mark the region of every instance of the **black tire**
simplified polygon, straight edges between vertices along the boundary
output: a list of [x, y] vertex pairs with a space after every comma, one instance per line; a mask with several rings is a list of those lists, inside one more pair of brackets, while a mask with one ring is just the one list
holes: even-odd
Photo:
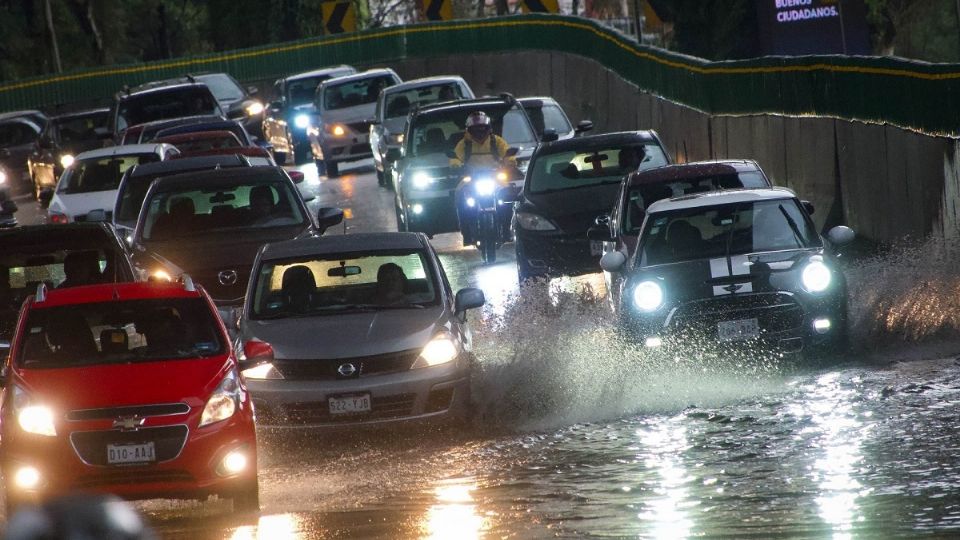
[[481, 252], [482, 261], [488, 264], [492, 264], [496, 262], [496, 250], [497, 230], [496, 215], [489, 213], [481, 215], [480, 223], [477, 231], [479, 238], [479, 248]]
[[481, 240], [480, 243], [479, 248], [481, 252], [481, 256], [484, 263], [489, 264], [495, 264], [497, 256], [496, 249], [496, 243], [492, 240]]
[[257, 514], [260, 512], [259, 493], [259, 485], [258, 480], [256, 477], [251, 480], [246, 481], [232, 494], [233, 508], [233, 513], [239, 515], [246, 515]]
[[376, 172], [377, 182], [378, 180], [378, 185], [382, 187], [386, 187], [386, 176], [384, 171], [377, 170]]
[[338, 163], [336, 162], [327, 160], [325, 162], [326, 176], [329, 178], [335, 178], [340, 175], [339, 170]]
[[300, 147], [299, 148], [295, 146], [293, 151], [294, 165], [300, 165], [309, 162], [312, 153], [312, 149], [308, 146], [306, 148]]

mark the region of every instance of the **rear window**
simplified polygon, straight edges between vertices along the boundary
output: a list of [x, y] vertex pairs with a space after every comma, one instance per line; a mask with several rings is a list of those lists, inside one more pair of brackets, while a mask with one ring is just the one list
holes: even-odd
[[370, 77], [339, 84], [332, 83], [324, 88], [322, 100], [324, 110], [333, 110], [347, 108], [360, 105], [376, 103], [382, 89], [396, 84], [394, 77], [390, 75], [384, 75], [375, 77]]
[[34, 309], [29, 312], [17, 361], [19, 366], [30, 369], [56, 368], [138, 362], [171, 359], [187, 359], [224, 354], [225, 346], [214, 314], [203, 298], [176, 298], [96, 303]]
[[557, 134], [562, 135], [573, 130], [573, 129], [565, 115], [558, 105], [547, 103], [540, 107], [524, 107], [539, 137], [542, 137], [545, 129], [553, 129]]
[[392, 92], [385, 97], [383, 117], [388, 119], [392, 118], [405, 117], [415, 107], [421, 107], [428, 104], [461, 99], [465, 97], [459, 84], [454, 82], [450, 82], [429, 86], [425, 86], [400, 92]]
[[119, 106], [117, 120], [117, 130], [123, 130], [130, 126], [161, 120], [191, 116], [214, 115], [222, 114], [217, 101], [206, 86], [196, 86], [160, 92], [150, 92], [139, 96], [131, 97], [121, 102]]
[[61, 142], [65, 144], [97, 140], [98, 136], [95, 130], [99, 127], [100, 128], [106, 127], [108, 116], [106, 112], [101, 114], [65, 118], [56, 120], [57, 128]]
[[113, 190], [117, 189], [124, 173], [135, 165], [159, 161], [159, 156], [155, 153], [140, 154], [79, 160], [64, 172], [59, 182], [57, 192], [65, 194], [71, 194]]
[[539, 155], [531, 166], [527, 188], [530, 193], [542, 193], [610, 183], [620, 183], [624, 176], [638, 170], [644, 170], [662, 166], [667, 163], [667, 159], [661, 147], [655, 143], [639, 144], [634, 143], [622, 145], [565, 151]]

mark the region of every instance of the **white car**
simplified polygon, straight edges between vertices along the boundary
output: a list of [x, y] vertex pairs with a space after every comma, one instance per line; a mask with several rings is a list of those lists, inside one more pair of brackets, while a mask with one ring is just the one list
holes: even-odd
[[76, 156], [74, 163], [64, 171], [59, 180], [55, 191], [47, 189], [41, 192], [41, 202], [49, 202], [48, 214], [50, 223], [61, 224], [75, 222], [111, 220], [120, 182], [125, 171], [135, 165], [152, 162], [164, 161], [178, 154], [178, 150], [170, 144], [157, 143], [117, 146], [88, 151]]

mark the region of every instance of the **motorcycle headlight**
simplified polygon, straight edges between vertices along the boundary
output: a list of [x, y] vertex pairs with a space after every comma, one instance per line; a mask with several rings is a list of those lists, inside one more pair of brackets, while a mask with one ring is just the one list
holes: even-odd
[[47, 436], [56, 436], [56, 431], [53, 410], [49, 407], [42, 405], [30, 403], [29, 396], [23, 390], [16, 386], [13, 387], [14, 395], [13, 402], [18, 424], [23, 431], [32, 434]]
[[653, 281], [643, 281], [634, 288], [633, 295], [633, 300], [636, 307], [643, 312], [654, 312], [664, 304], [664, 295], [662, 287], [657, 283]]
[[235, 414], [240, 396], [240, 388], [237, 375], [235, 371], [231, 370], [224, 378], [208, 400], [202, 413], [199, 427], [201, 427], [225, 420], [229, 418]]
[[264, 105], [258, 101], [254, 101], [245, 107], [245, 111], [248, 116], [255, 116], [261, 114], [264, 110]]
[[813, 293], [823, 292], [829, 287], [832, 281], [832, 272], [829, 267], [820, 260], [813, 260], [803, 269], [801, 277], [803, 285], [806, 290]]
[[434, 337], [424, 348], [418, 358], [413, 365], [411, 369], [421, 368], [435, 366], [445, 364], [454, 361], [459, 355], [459, 348], [449, 333], [443, 332]]
[[75, 161], [75, 157], [70, 154], [63, 154], [60, 158], [60, 163], [63, 168], [67, 168], [71, 166]]
[[272, 363], [264, 363], [252, 368], [247, 369], [242, 372], [243, 376], [248, 379], [267, 380], [275, 380], [284, 378], [280, 372], [276, 369]]
[[419, 189], [423, 189], [427, 188], [431, 184], [433, 180], [427, 173], [421, 171], [413, 174], [412, 180], [412, 184], [414, 188]]
[[294, 119], [294, 126], [300, 129], [305, 129], [310, 126], [310, 119], [309, 115], [305, 114], [298, 114]]
[[522, 229], [541, 231], [549, 231], [556, 230], [556, 228], [550, 221], [543, 217], [536, 214], [523, 212], [517, 212], [516, 214], [517, 222]]
[[483, 178], [477, 180], [475, 184], [475, 190], [478, 195], [483, 196], [489, 196], [494, 194], [496, 188], [496, 184], [493, 179], [487, 178]]

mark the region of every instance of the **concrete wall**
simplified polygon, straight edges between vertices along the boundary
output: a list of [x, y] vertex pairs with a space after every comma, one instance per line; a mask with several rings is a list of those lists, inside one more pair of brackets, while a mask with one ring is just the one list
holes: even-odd
[[918, 238], [937, 231], [956, 237], [960, 218], [960, 154], [955, 139], [929, 136], [892, 127], [818, 117], [786, 117], [774, 115], [713, 116], [649, 95], [592, 60], [561, 53], [533, 51], [527, 53], [450, 56], [411, 60], [391, 65], [404, 79], [449, 73], [462, 75], [479, 95], [509, 91], [515, 95], [551, 95], [564, 106], [573, 123], [586, 118], [595, 121], [596, 132], [636, 129], [657, 129], [668, 151], [680, 162], [724, 158], [754, 158], [777, 185], [788, 186], [816, 206], [815, 220], [820, 228], [843, 223], [853, 227], [860, 235], [878, 241], [891, 241], [906, 235]]

